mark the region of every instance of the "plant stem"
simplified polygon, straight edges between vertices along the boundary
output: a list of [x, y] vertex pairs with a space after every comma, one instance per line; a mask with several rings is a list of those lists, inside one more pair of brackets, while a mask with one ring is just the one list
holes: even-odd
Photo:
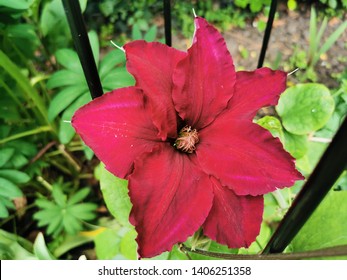
[[310, 251], [293, 253], [280, 253], [265, 255], [256, 254], [252, 255], [238, 254], [230, 254], [224, 253], [210, 252], [198, 249], [193, 250], [183, 244], [180, 245], [181, 250], [188, 252], [202, 255], [216, 258], [234, 260], [293, 260], [315, 258], [322, 258], [340, 256], [347, 256], [347, 245], [343, 245]]
[[27, 131], [23, 132], [7, 137], [0, 140], [0, 144], [3, 144], [10, 141], [28, 136], [37, 134], [49, 131], [52, 131], [52, 127], [48, 126], [43, 126]]

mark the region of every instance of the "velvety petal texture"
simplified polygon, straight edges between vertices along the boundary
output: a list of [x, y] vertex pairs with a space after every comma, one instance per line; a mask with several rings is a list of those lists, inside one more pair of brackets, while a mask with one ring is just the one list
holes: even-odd
[[95, 152], [96, 156], [104, 162], [107, 169], [120, 178], [126, 178], [132, 171], [135, 158], [144, 153], [152, 150], [154, 146], [159, 143], [158, 130], [154, 125], [150, 117], [150, 113], [145, 105], [144, 96], [140, 89], [133, 87], [129, 87], [116, 90], [112, 92], [105, 94], [79, 109], [74, 115], [72, 120], [72, 124], [76, 131], [87, 145]]
[[178, 152], [168, 144], [167, 145], [143, 156], [135, 161], [135, 166], [133, 174], [129, 177], [129, 190], [131, 199], [133, 206], [131, 213], [131, 220], [135, 226], [138, 233], [137, 241], [138, 243], [138, 252], [141, 257], [151, 257], [159, 254], [164, 251], [170, 251], [173, 245], [179, 242], [183, 242], [199, 228], [205, 220], [211, 208], [213, 196], [212, 187], [211, 183], [207, 174], [203, 173], [193, 162], [194, 159], [184, 154]]
[[263, 206], [263, 196], [238, 196], [231, 190], [221, 185], [219, 181], [212, 177], [214, 195], [213, 206], [203, 226], [204, 234], [214, 240], [231, 248], [249, 247], [259, 233], [262, 220]]
[[278, 139], [273, 137], [270, 132], [262, 128], [258, 125], [245, 120], [234, 121], [233, 114], [227, 111], [215, 120], [211, 125], [200, 131], [200, 142], [196, 151], [198, 159], [205, 172], [213, 175], [220, 180], [221, 184], [227, 186], [231, 189], [238, 195], [259, 195], [274, 191], [274, 189], [292, 186], [296, 180], [303, 179], [302, 175], [296, 170], [293, 158], [284, 150], [282, 145]]
[[140, 40], [124, 45], [127, 61], [127, 68], [136, 80], [136, 86], [116, 90], [94, 100], [77, 111], [72, 120], [72, 125], [83, 140], [105, 164], [107, 169], [117, 176], [129, 180], [129, 195], [133, 205], [130, 215], [130, 222], [135, 226], [137, 233], [138, 253], [140, 257], [153, 257], [171, 249], [174, 244], [185, 241], [201, 227], [206, 236], [230, 247], [248, 247], [255, 239], [259, 232], [263, 213], [263, 195], [276, 189], [290, 186], [303, 177], [295, 168], [294, 159], [283, 149], [282, 144], [267, 131], [253, 122], [254, 116], [261, 107], [277, 104], [279, 96], [286, 87], [286, 73], [265, 68], [250, 72], [235, 72], [232, 58], [220, 33], [203, 18], [195, 17], [195, 32], [192, 45], [187, 52], [182, 52], [159, 43], [149, 43]]
[[268, 68], [261, 68], [251, 72], [241, 71], [236, 73], [237, 80], [233, 97], [230, 101], [229, 106], [230, 114], [229, 118], [235, 118], [235, 122], [239, 119], [245, 119], [252, 120], [260, 108], [277, 104], [280, 94], [285, 90], [286, 86], [287, 73], [280, 71], [274, 71]]
[[187, 55], [185, 53], [157, 42], [149, 43], [140, 40], [129, 43], [124, 46], [127, 59], [127, 69], [136, 78], [136, 85], [142, 89], [149, 100], [150, 100], [151, 111], [153, 121], [159, 131], [159, 135], [164, 141], [167, 136], [174, 138], [177, 136], [177, 115], [172, 102], [172, 89], [173, 85], [172, 80], [172, 76], [174, 68], [179, 61]]
[[198, 16], [195, 20], [196, 27], [195, 34], [192, 46], [188, 51], [188, 55], [178, 63], [173, 76], [174, 85], [173, 98], [176, 110], [182, 119], [189, 125], [197, 129], [203, 128], [214, 120], [222, 110], [226, 108], [228, 102], [233, 95], [236, 76], [232, 59], [223, 38], [217, 30], [203, 19]]

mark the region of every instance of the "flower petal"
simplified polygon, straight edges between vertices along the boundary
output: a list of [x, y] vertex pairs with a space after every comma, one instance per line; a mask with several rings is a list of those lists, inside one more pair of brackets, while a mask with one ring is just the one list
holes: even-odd
[[228, 106], [228, 107], [232, 112], [235, 119], [247, 119], [252, 120], [256, 114], [257, 111], [263, 107], [278, 104], [279, 95], [286, 89], [286, 83], [287, 73], [280, 71], [274, 71], [268, 68], [261, 68], [251, 72], [241, 71], [236, 73], [237, 80], [236, 81], [235, 92]]
[[283, 149], [282, 145], [278, 139], [273, 137], [268, 131], [255, 124], [250, 121], [243, 120], [235, 121], [232, 114], [228, 112], [219, 117], [209, 126], [199, 132], [200, 141], [197, 147], [196, 151], [199, 162], [205, 172], [213, 175], [220, 180], [223, 186], [227, 186], [231, 189], [238, 195], [259, 195], [274, 191], [277, 188], [290, 187], [297, 180], [303, 179], [302, 175], [295, 169], [294, 159]]
[[132, 172], [133, 164], [136, 157], [147, 151], [149, 151], [161, 140], [157, 137], [158, 132], [157, 128], [153, 125], [148, 109], [145, 105], [143, 92], [135, 87], [129, 87], [120, 89], [107, 93], [84, 106], [77, 111], [72, 119], [72, 124], [76, 131], [87, 145], [93, 150], [98, 158], [105, 163], [107, 169], [118, 177], [125, 178]]
[[203, 230], [205, 235], [214, 240], [231, 248], [249, 247], [259, 233], [262, 220], [263, 210], [263, 196], [238, 196], [231, 190], [222, 186], [219, 181], [212, 177], [211, 179], [213, 183], [214, 195], [213, 205], [209, 214], [203, 226]]
[[211, 183], [207, 175], [202, 172], [192, 161], [193, 156], [189, 156], [175, 150], [168, 143], [167, 146], [156, 149], [152, 152], [138, 158], [135, 162], [134, 172], [129, 177], [129, 192], [133, 207], [131, 213], [131, 221], [135, 226], [138, 233], [137, 241], [139, 246], [138, 252], [141, 257], [151, 257], [160, 254], [161, 252], [171, 250], [172, 246], [178, 242], [183, 242], [199, 228], [205, 220], [211, 208], [213, 196]]
[[224, 40], [220, 33], [212, 26], [207, 23], [204, 19], [197, 17], [195, 20], [196, 30], [192, 46], [188, 51], [188, 56], [178, 63], [173, 76], [174, 85], [173, 98], [176, 109], [181, 117], [189, 125], [197, 129], [202, 128], [212, 122], [219, 113], [226, 108], [228, 102], [233, 94], [236, 77], [233, 62]]
[[186, 53], [177, 50], [160, 43], [148, 43], [144, 41], [135, 41], [125, 45], [124, 48], [126, 52], [127, 62], [127, 69], [136, 78], [136, 85], [142, 89], [150, 102], [152, 118], [154, 123], [159, 130], [159, 135], [164, 141], [167, 136], [174, 138], [177, 136], [177, 119], [176, 121], [177, 115], [172, 102], [172, 78], [173, 70], [179, 60], [186, 56]]

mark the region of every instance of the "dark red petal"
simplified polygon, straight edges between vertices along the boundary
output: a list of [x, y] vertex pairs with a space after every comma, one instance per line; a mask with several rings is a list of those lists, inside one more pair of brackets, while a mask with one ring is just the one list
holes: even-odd
[[173, 98], [176, 109], [181, 117], [188, 124], [195, 128], [200, 129], [212, 122], [219, 113], [226, 108], [228, 102], [233, 94], [236, 77], [233, 62], [224, 40], [220, 33], [212, 26], [207, 23], [204, 19], [198, 17], [195, 19], [196, 29], [194, 40], [192, 45], [188, 52], [188, 56], [178, 63], [173, 76], [174, 85]]
[[205, 235], [214, 240], [231, 248], [249, 247], [259, 233], [262, 220], [263, 208], [263, 196], [238, 196], [231, 190], [222, 186], [215, 178], [211, 178], [214, 188], [214, 196], [213, 205], [209, 214], [203, 226], [203, 230]]
[[133, 207], [131, 213], [131, 221], [135, 226], [138, 233], [137, 242], [139, 246], [138, 252], [141, 257], [152, 257], [166, 251], [171, 250], [172, 246], [179, 242], [183, 242], [199, 228], [205, 220], [211, 208], [213, 196], [211, 181], [192, 161], [192, 157], [177, 151], [168, 144], [166, 146], [140, 157], [135, 161], [134, 172], [129, 177], [129, 192]]
[[275, 105], [278, 103], [279, 95], [285, 90], [287, 74], [281, 71], [274, 71], [268, 68], [262, 68], [252, 72], [241, 71], [236, 73], [237, 78], [234, 95], [230, 101], [228, 108], [232, 110], [232, 113], [235, 119], [253, 119], [259, 109], [266, 106]]
[[149, 151], [161, 140], [157, 137], [158, 132], [157, 128], [153, 125], [149, 112], [144, 103], [144, 96], [141, 90], [134, 87], [129, 87], [116, 90], [105, 94], [79, 109], [72, 118], [72, 124], [76, 131], [87, 145], [92, 149], [100, 160], [105, 163], [107, 169], [118, 177], [124, 178], [132, 172], [133, 163], [136, 157], [147, 151]]
[[136, 78], [136, 85], [142, 89], [150, 102], [152, 118], [154, 123], [159, 130], [159, 136], [164, 140], [168, 137], [176, 138], [177, 132], [176, 121], [177, 115], [172, 102], [172, 78], [173, 70], [179, 60], [186, 56], [186, 53], [177, 50], [160, 43], [148, 43], [144, 41], [135, 41], [125, 45], [124, 48], [126, 52], [127, 62], [127, 69]]
[[303, 179], [302, 175], [295, 169], [294, 159], [283, 148], [281, 143], [277, 138], [273, 138], [271, 133], [250, 121], [242, 120], [235, 121], [232, 114], [228, 112], [220, 116], [209, 126], [199, 132], [200, 141], [196, 151], [200, 164], [205, 172], [214, 176], [219, 179], [223, 186], [227, 186], [239, 195], [259, 195], [274, 191], [277, 188], [281, 188], [291, 186], [297, 180]]

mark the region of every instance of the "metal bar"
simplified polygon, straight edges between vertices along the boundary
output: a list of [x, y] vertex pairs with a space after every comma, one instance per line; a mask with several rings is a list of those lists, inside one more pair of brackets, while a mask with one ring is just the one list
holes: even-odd
[[299, 231], [336, 181], [343, 171], [347, 164], [347, 117], [344, 121], [328, 147], [308, 180], [296, 198], [267, 245], [263, 251], [263, 254], [274, 253], [278, 253], [283, 251]]
[[87, 33], [85, 24], [82, 15], [81, 9], [78, 0], [63, 0], [63, 3], [65, 11], [70, 28], [75, 47], [79, 57], [90, 92], [93, 99], [102, 95], [103, 93], [102, 87], [93, 55], [91, 47]]
[[261, 50], [258, 62], [258, 64], [257, 68], [261, 68], [263, 65], [267, 48], [271, 33], [272, 28], [277, 6], [277, 0], [272, 0], [270, 8], [269, 16], [266, 27]]
[[164, 19], [165, 37], [165, 41], [166, 45], [171, 46], [172, 46], [172, 42], [171, 23], [171, 5], [170, 0], [163, 0]]

